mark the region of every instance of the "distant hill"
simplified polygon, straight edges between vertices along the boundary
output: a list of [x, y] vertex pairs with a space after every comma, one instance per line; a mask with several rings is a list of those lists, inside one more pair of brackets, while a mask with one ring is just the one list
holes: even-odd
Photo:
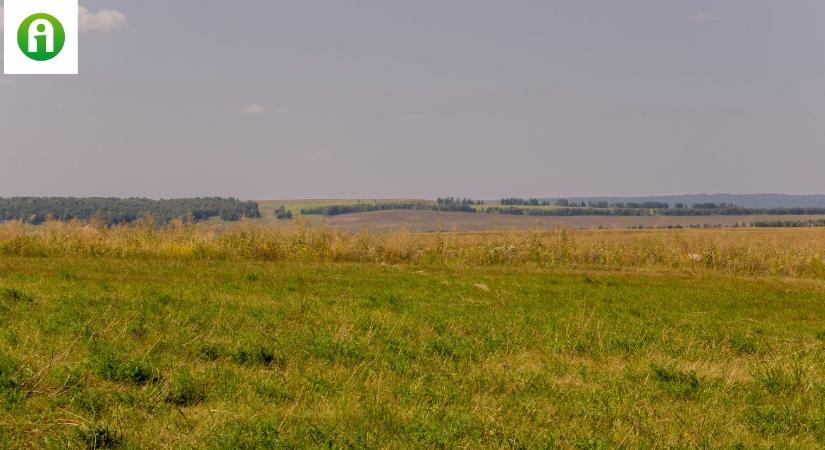
[[[804, 195], [770, 194], [694, 194], [690, 195], [658, 196], [623, 197], [570, 197], [566, 200], [581, 202], [592, 202], [606, 201], [610, 203], [645, 202], [652, 201], [672, 204], [679, 203], [689, 205], [700, 203], [729, 203], [748, 208], [780, 208], [803, 207], [825, 207], [825, 195]], [[544, 198], [554, 203], [558, 198]]]

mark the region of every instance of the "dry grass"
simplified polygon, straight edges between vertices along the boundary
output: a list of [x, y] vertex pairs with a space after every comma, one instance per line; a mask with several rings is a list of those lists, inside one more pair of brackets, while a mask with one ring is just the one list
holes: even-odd
[[94, 224], [51, 222], [37, 228], [16, 222], [0, 225], [0, 256], [152, 258], [169, 259], [241, 259], [271, 261], [336, 262], [361, 262], [391, 264], [501, 266], [611, 270], [643, 269], [689, 271], [708, 271], [749, 276], [776, 276], [820, 279], [825, 277], [825, 229], [724, 229], [680, 230], [544, 230], [474, 233], [413, 233], [402, 231], [387, 234], [349, 233], [316, 226], [299, 221], [292, 227], [264, 227], [250, 221], [228, 226], [204, 226], [178, 221], [159, 229], [144, 225], [106, 227]]

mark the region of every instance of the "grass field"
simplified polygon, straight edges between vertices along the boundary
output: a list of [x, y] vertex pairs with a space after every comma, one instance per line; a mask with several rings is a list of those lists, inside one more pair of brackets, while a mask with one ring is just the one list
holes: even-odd
[[[51, 231], [0, 230], [0, 448], [283, 448], [306, 447], [387, 448], [668, 448], [819, 448], [825, 444], [825, 277], [815, 271], [767, 271], [744, 277], [726, 261], [747, 242], [754, 251], [785, 251], [784, 257], [805, 259], [822, 250], [822, 230], [718, 231], [571, 233], [566, 239], [587, 255], [609, 238], [630, 254], [681, 245], [712, 244], [718, 266], [693, 267], [657, 257], [637, 266], [585, 265], [572, 259], [553, 265], [502, 259], [438, 259], [339, 263], [298, 252], [273, 261], [255, 252], [220, 253], [220, 238], [204, 239], [215, 252], [197, 256], [158, 244], [154, 252], [102, 252], [129, 238], [142, 245], [171, 238], [172, 229], [151, 235], [139, 229], [86, 230], [87, 248], [73, 242], [68, 229], [51, 223]], [[453, 236], [448, 248], [498, 243], [499, 235]], [[40, 242], [39, 258], [10, 250]], [[408, 240], [420, 245], [433, 237], [405, 236], [368, 238]], [[261, 245], [266, 241], [244, 241], [232, 233], [232, 247]], [[305, 242], [318, 235], [297, 233], [279, 239]], [[773, 254], [773, 264], [792, 263]]]
[[716, 226], [731, 227], [735, 225], [749, 225], [755, 222], [824, 220], [825, 216], [819, 215], [789, 215], [711, 216], [524, 216], [477, 213], [422, 211], [395, 210], [342, 215], [325, 218], [314, 216], [307, 216], [313, 224], [325, 223], [327, 226], [351, 232], [357, 232], [365, 229], [374, 232], [396, 232], [402, 229], [416, 232], [447, 231], [472, 232], [477, 231], [549, 229], [559, 228], [572, 229], [627, 229], [635, 227], [653, 228], [703, 226]]

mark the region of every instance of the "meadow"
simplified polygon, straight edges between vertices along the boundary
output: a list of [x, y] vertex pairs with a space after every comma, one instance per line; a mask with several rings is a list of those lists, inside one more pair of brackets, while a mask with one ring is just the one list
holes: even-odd
[[540, 230], [518, 232], [350, 234], [299, 223], [291, 228], [262, 227], [254, 223], [215, 227], [177, 222], [163, 228], [52, 222], [38, 228], [16, 223], [0, 225], [0, 448], [770, 448], [820, 448], [825, 442], [825, 229], [594, 231]]
[[355, 233], [364, 230], [368, 230], [374, 233], [393, 233], [403, 229], [416, 232], [454, 231], [458, 232], [515, 231], [533, 230], [537, 228], [548, 230], [559, 228], [571, 230], [645, 228], [643, 229], [706, 227], [734, 227], [749, 226], [754, 223], [764, 223], [792, 221], [803, 222], [813, 220], [825, 220], [825, 215], [799, 215], [703, 216], [526, 216], [480, 213], [395, 210], [342, 215], [326, 218], [318, 216], [303, 216], [315, 226], [323, 224], [329, 227]]

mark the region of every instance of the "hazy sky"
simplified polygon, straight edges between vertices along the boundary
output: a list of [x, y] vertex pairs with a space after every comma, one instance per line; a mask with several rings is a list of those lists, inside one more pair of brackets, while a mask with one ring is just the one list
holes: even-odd
[[189, 196], [226, 194], [249, 199], [323, 197], [546, 196], [667, 194], [705, 192], [825, 193], [825, 0], [562, 0], [406, 0], [317, 1], [239, 0], [82, 0], [80, 76], [0, 77], [0, 196], [25, 195]]

